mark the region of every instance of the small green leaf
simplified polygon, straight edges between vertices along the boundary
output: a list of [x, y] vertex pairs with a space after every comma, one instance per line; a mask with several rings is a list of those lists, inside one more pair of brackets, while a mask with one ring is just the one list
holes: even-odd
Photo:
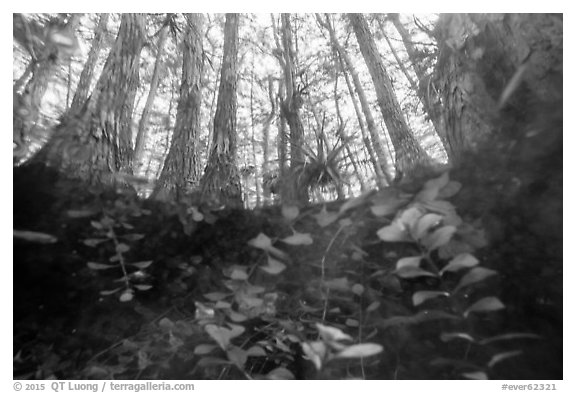
[[418, 267], [407, 266], [402, 268], [395, 271], [394, 273], [399, 277], [404, 279], [408, 279], [422, 277], [436, 277], [436, 275], [428, 271]]
[[234, 265], [236, 266], [232, 266], [229, 277], [234, 280], [239, 280], [243, 281], [248, 279], [248, 275], [246, 272], [246, 267], [242, 266]]
[[268, 257], [268, 264], [265, 266], [261, 266], [260, 269], [261, 269], [269, 274], [274, 275], [278, 274], [285, 270], [286, 269], [286, 265], [276, 260], [271, 257]]
[[131, 301], [134, 297], [134, 294], [132, 290], [126, 290], [121, 294], [119, 298], [120, 302], [127, 302]]
[[231, 348], [226, 351], [227, 357], [230, 361], [241, 369], [243, 369], [248, 357], [248, 355], [246, 351], [236, 346], [232, 346]]
[[132, 233], [134, 234], [127, 234], [122, 236], [125, 240], [130, 241], [137, 241], [142, 239], [146, 237], [145, 236], [144, 234]]
[[406, 267], [411, 267], [418, 268], [420, 265], [422, 258], [421, 256], [416, 256], [412, 257], [406, 257], [399, 259], [396, 265], [396, 269], [399, 270]]
[[486, 373], [482, 371], [476, 371], [472, 372], [467, 372], [460, 374], [466, 378], [474, 380], [488, 380], [488, 377]]
[[217, 345], [209, 344], [201, 344], [197, 346], [196, 346], [194, 350], [194, 354], [199, 355], [205, 355], [212, 352], [219, 347]]
[[141, 291], [146, 291], [152, 289], [153, 287], [152, 285], [138, 284], [134, 285], [134, 287]]
[[144, 261], [131, 263], [129, 264], [136, 267], [139, 269], [144, 269], [150, 266], [153, 262], [152, 260], [148, 260], [150, 261]]
[[482, 267], [475, 267], [463, 276], [456, 287], [453, 292], [456, 292], [466, 286], [482, 281], [487, 278], [498, 274], [496, 271]]
[[382, 228], [377, 231], [377, 236], [382, 240], [388, 242], [402, 242], [410, 240], [406, 232], [397, 222], [393, 222], [393, 223], [387, 226]]
[[214, 301], [218, 301], [223, 299], [230, 295], [222, 292], [210, 292], [212, 293], [203, 294], [203, 296], [209, 300]]
[[372, 356], [377, 354], [383, 351], [383, 347], [381, 345], [372, 343], [365, 343], [361, 344], [352, 345], [347, 347], [341, 351], [335, 356], [338, 358], [358, 358]]
[[417, 206], [413, 206], [403, 211], [398, 217], [397, 221], [400, 227], [407, 229], [412, 232], [414, 227], [418, 221], [425, 213], [425, 211], [421, 207]]
[[482, 345], [486, 345], [497, 341], [515, 339], [542, 339], [543, 337], [536, 334], [530, 333], [508, 333], [488, 338], [480, 341], [479, 344]]
[[498, 363], [504, 360], [509, 358], [518, 356], [522, 354], [524, 352], [521, 350], [513, 350], [515, 351], [510, 351], [501, 353], [494, 355], [488, 363], [488, 367], [492, 368], [493, 367]]
[[259, 357], [263, 356], [267, 356], [267, 353], [261, 346], [255, 345], [251, 347], [246, 351], [246, 352], [248, 356]]
[[456, 333], [442, 333], [440, 337], [440, 338], [443, 342], [447, 342], [451, 341], [455, 339], [462, 339], [466, 341], [473, 342], [475, 342], [475, 339], [470, 335], [466, 333], [458, 332], [454, 332]]
[[496, 297], [486, 297], [481, 299], [468, 308], [464, 313], [464, 317], [466, 317], [472, 312], [487, 312], [500, 310], [505, 308], [505, 305]]
[[229, 303], [221, 300], [219, 302], [218, 300], [214, 306], [215, 309], [229, 309], [233, 306]]
[[49, 234], [39, 232], [29, 231], [13, 230], [13, 237], [16, 238], [21, 239], [32, 242], [43, 244], [52, 244], [57, 242], [58, 240], [56, 237]]
[[354, 284], [351, 289], [352, 292], [357, 295], [360, 296], [363, 294], [365, 290], [363, 285], [359, 284]]
[[204, 220], [204, 215], [194, 206], [192, 206], [187, 209], [187, 213], [192, 215], [192, 220], [196, 222], [200, 222]]
[[261, 232], [257, 237], [248, 241], [248, 245], [264, 250], [268, 250], [272, 245], [271, 239]]
[[334, 327], [327, 326], [316, 322], [316, 326], [321, 337], [323, 341], [328, 342], [336, 341], [341, 340], [348, 340], [352, 341], [352, 337], [350, 335], [346, 334], [339, 329]]
[[84, 241], [83, 239], [83, 244], [89, 247], [95, 247], [99, 244], [109, 240], [110, 239], [85, 239]]
[[297, 218], [299, 214], [299, 208], [296, 206], [294, 206], [282, 205], [281, 211], [283, 216], [286, 220], [291, 221]]
[[347, 318], [345, 322], [345, 325], [351, 327], [355, 328], [359, 326], [360, 326], [360, 324], [358, 320], [350, 318]]
[[235, 324], [236, 328], [232, 330], [224, 327], [220, 327], [212, 324], [205, 325], [205, 330], [210, 336], [213, 340], [217, 342], [220, 347], [225, 350], [229, 347], [231, 339], [240, 335], [244, 332], [244, 328]]
[[103, 290], [99, 292], [101, 295], [106, 296], [113, 294], [121, 290], [123, 288], [115, 288], [117, 289], [109, 290]]
[[309, 233], [295, 233], [295, 234], [286, 238], [280, 240], [287, 244], [292, 245], [309, 245], [313, 244], [313, 240]]
[[453, 258], [440, 272], [442, 274], [446, 272], [455, 272], [465, 268], [470, 268], [475, 266], [479, 264], [479, 261], [472, 255], [468, 253], [462, 253]]
[[175, 325], [173, 321], [166, 317], [164, 317], [158, 321], [158, 326], [163, 330], [167, 332], [173, 330]]
[[294, 380], [295, 376], [287, 369], [283, 367], [279, 367], [275, 369], [266, 374], [266, 379], [273, 380]]
[[116, 252], [119, 253], [124, 253], [129, 251], [130, 250], [130, 246], [124, 243], [118, 243], [116, 246]]
[[313, 363], [317, 370], [321, 370], [323, 363], [327, 353], [327, 349], [325, 343], [321, 341], [316, 341], [314, 342], [305, 342], [301, 344], [303, 352], [309, 360]]
[[113, 268], [117, 268], [119, 266], [114, 265], [110, 265], [92, 262], [88, 262], [87, 265], [87, 267], [93, 270], [104, 270]]
[[412, 236], [417, 240], [419, 240], [430, 231], [429, 230], [438, 225], [442, 220], [443, 216], [433, 213], [429, 213], [431, 214], [426, 214], [419, 219], [414, 227], [414, 231], [412, 232]]
[[456, 231], [456, 227], [452, 226], [444, 226], [427, 235], [423, 237], [421, 242], [424, 247], [430, 251], [434, 250], [448, 243]]
[[324, 205], [320, 213], [317, 214], [313, 216], [316, 220], [319, 226], [323, 228], [331, 224], [337, 220], [339, 216], [338, 213], [333, 212], [329, 212], [326, 210], [326, 206]]
[[238, 323], [246, 321], [248, 318], [247, 316], [243, 314], [230, 309], [229, 311], [228, 309], [228, 315], [231, 320]]
[[366, 312], [369, 313], [374, 311], [378, 309], [379, 308], [381, 303], [378, 301], [374, 301], [366, 308]]
[[433, 298], [440, 297], [444, 297], [449, 296], [449, 293], [440, 291], [418, 291], [413, 294], [412, 298], [413, 304], [414, 306], [418, 306], [428, 300]]

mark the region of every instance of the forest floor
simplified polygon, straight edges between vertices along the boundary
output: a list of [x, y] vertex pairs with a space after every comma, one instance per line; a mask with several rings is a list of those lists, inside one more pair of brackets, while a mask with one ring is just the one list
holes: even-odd
[[352, 378], [381, 379], [562, 379], [562, 181], [545, 172], [546, 188], [534, 191], [539, 181], [530, 181], [530, 188], [496, 190], [484, 181], [460, 174], [461, 184], [444, 178], [433, 179], [411, 194], [392, 187], [349, 200], [309, 206], [301, 209], [275, 206], [251, 210], [228, 210], [188, 203], [175, 204], [140, 200], [133, 194], [91, 188], [62, 178], [45, 167], [23, 166], [14, 169], [14, 230], [14, 272], [14, 379], [341, 379]]

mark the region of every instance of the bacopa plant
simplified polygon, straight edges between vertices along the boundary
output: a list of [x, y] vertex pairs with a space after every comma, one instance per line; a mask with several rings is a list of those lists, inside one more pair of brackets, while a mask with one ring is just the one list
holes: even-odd
[[122, 302], [128, 302], [133, 299], [136, 291], [147, 291], [153, 287], [147, 283], [148, 275], [145, 270], [154, 262], [152, 260], [140, 261], [130, 261], [127, 255], [131, 249], [132, 245], [143, 239], [145, 235], [132, 232], [134, 228], [129, 222], [128, 216], [137, 216], [150, 213], [145, 210], [134, 210], [120, 201], [117, 201], [112, 209], [105, 209], [100, 220], [92, 220], [90, 224], [95, 231], [94, 236], [83, 240], [83, 244], [89, 247], [104, 247], [111, 245], [112, 254], [107, 261], [87, 261], [87, 267], [93, 271], [118, 270], [121, 275], [113, 281], [113, 288], [101, 291], [100, 294], [104, 296], [119, 294], [118, 299]]
[[[462, 321], [451, 326], [467, 326], [468, 330], [481, 331], [481, 319], [472, 319], [473, 315], [494, 313], [506, 307], [497, 295], [488, 293], [486, 282], [499, 276], [498, 271], [481, 266], [479, 261], [472, 253], [474, 249], [485, 244], [482, 228], [474, 228], [459, 217], [454, 206], [443, 199], [456, 194], [461, 187], [458, 182], [450, 181], [447, 172], [438, 178], [430, 180], [408, 205], [396, 214], [391, 222], [377, 231], [377, 237], [386, 242], [405, 242], [414, 244], [419, 253], [398, 259], [393, 274], [401, 280], [420, 280], [429, 284], [414, 290], [411, 296], [412, 305], [417, 311], [414, 315], [390, 318], [384, 322], [384, 327], [406, 324], [415, 324], [432, 320]], [[448, 359], [438, 356], [431, 365], [451, 367], [462, 377], [473, 379], [488, 379], [493, 367], [503, 360], [521, 355], [522, 350], [515, 350], [492, 353], [485, 364], [473, 364], [465, 358], [471, 346], [486, 346], [503, 340], [540, 338], [532, 333], [506, 333], [491, 337], [480, 338], [465, 330], [440, 331], [440, 340], [446, 343], [460, 340], [468, 343], [469, 347], [462, 359]], [[373, 213], [382, 216], [389, 215], [394, 209], [389, 207], [398, 202], [392, 199], [372, 207]]]

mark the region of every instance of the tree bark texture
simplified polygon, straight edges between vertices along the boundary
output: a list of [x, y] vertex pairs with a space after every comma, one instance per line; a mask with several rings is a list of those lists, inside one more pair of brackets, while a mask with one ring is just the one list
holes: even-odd
[[[48, 87], [50, 80], [56, 73], [62, 61], [70, 58], [74, 50], [74, 43], [77, 44], [74, 32], [79, 22], [81, 14], [71, 14], [66, 22], [59, 20], [51, 20], [47, 26], [41, 27], [34, 25], [35, 36], [29, 33], [31, 25], [22, 17], [14, 19], [14, 32], [15, 38], [20, 37], [19, 42], [27, 49], [31, 56], [30, 62], [24, 74], [13, 87], [13, 129], [15, 149], [13, 154], [16, 156], [25, 154], [25, 140], [32, 132], [39, 118], [43, 99]], [[70, 46], [61, 44], [60, 37], [69, 38]], [[20, 90], [25, 81], [24, 76], [30, 75], [22, 92]], [[36, 43], [41, 36], [43, 45]]]
[[159, 34], [157, 45], [157, 50], [155, 63], [149, 91], [145, 105], [139, 122], [138, 131], [136, 138], [134, 150], [134, 163], [138, 165], [142, 156], [142, 153], [146, 142], [148, 129], [148, 122], [150, 117], [150, 113], [154, 103], [162, 71], [162, 58], [164, 51], [164, 46], [168, 33], [168, 26], [166, 23], [162, 28]]
[[67, 171], [70, 175], [96, 182], [109, 182], [114, 180], [114, 176], [106, 176], [120, 171], [131, 173], [131, 136], [132, 114], [135, 96], [139, 81], [140, 54], [145, 38], [145, 16], [141, 14], [123, 14], [117, 38], [104, 66], [102, 73], [92, 94], [77, 116], [66, 119], [57, 127], [52, 137], [34, 158]]
[[109, 16], [107, 13], [102, 13], [99, 18], [98, 24], [95, 30], [91, 48], [89, 52], [87, 60], [81, 73], [79, 81], [73, 97], [71, 105], [67, 115], [72, 116], [79, 112], [81, 108], [86, 102], [89, 95], [89, 90], [95, 68], [102, 46]]
[[239, 14], [227, 13], [224, 31], [224, 41], [223, 56], [217, 104], [214, 120], [213, 142], [211, 147], [207, 165], [201, 183], [203, 197], [230, 207], [242, 207], [242, 196], [240, 178], [236, 160], [237, 145], [236, 124], [237, 98], [237, 67]]
[[169, 152], [165, 160], [163, 168], [154, 190], [153, 198], [175, 200], [182, 198], [189, 191], [198, 187], [200, 178], [200, 167], [198, 147], [202, 98], [201, 79], [203, 71], [203, 47], [204, 19], [202, 14], [185, 14], [187, 24], [182, 48], [183, 54], [182, 76], [174, 130]]
[[445, 149], [447, 149], [446, 131], [443, 122], [442, 111], [442, 107], [436, 87], [432, 84], [431, 77], [428, 73], [413, 43], [409, 32], [400, 21], [398, 14], [388, 14], [389, 19], [391, 20], [402, 39], [411, 64], [415, 72], [418, 82], [415, 90], [423, 106], [425, 111], [428, 115]]
[[[317, 18], [329, 32], [331, 43], [338, 53], [341, 61], [344, 74], [361, 130], [363, 136], [363, 140], [368, 152], [375, 171], [377, 184], [381, 187], [386, 186], [385, 182], [392, 183], [392, 178], [387, 163], [386, 154], [384, 150], [380, 136], [378, 133], [369, 103], [356, 70], [351, 60], [346, 51], [339, 42], [334, 29], [331, 24], [329, 16], [325, 14], [325, 22], [323, 22], [319, 16]], [[352, 77], [352, 81], [356, 90], [362, 111], [366, 120], [366, 127], [364, 125], [356, 100], [353, 89], [352, 90], [346, 68]], [[369, 137], [366, 133], [368, 127]]]
[[475, 152], [489, 141], [494, 142], [492, 136], [501, 132], [510, 122], [531, 124], [540, 111], [534, 111], [534, 103], [540, 103], [545, 107], [546, 103], [562, 101], [562, 63], [563, 59], [562, 30], [562, 15], [546, 14], [446, 14], [441, 16], [436, 29], [439, 41], [439, 56], [435, 73], [444, 106], [444, 118], [448, 148], [446, 152], [456, 166], [464, 160], [468, 152]]
[[414, 177], [419, 178], [432, 165], [429, 157], [419, 144], [409, 128], [403, 115], [398, 101], [395, 94], [389, 77], [379, 53], [367, 22], [362, 14], [347, 14], [353, 28], [361, 51], [369, 71], [375, 87], [379, 105], [391, 140], [395, 150], [396, 162], [396, 169], [409, 178]]

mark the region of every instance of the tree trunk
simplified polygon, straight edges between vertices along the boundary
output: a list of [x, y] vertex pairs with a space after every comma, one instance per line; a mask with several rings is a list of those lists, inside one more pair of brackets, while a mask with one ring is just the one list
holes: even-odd
[[137, 166], [140, 161], [147, 137], [147, 130], [150, 114], [156, 95], [157, 90], [160, 80], [160, 76], [162, 68], [162, 57], [164, 50], [164, 46], [168, 33], [169, 28], [168, 24], [165, 24], [160, 31], [157, 44], [157, 51], [156, 58], [148, 96], [139, 123], [138, 132], [136, 138], [134, 150], [134, 162]]
[[[389, 19], [391, 20], [401, 37], [407, 52], [409, 58], [418, 80], [418, 83], [415, 90], [438, 135], [444, 146], [447, 151], [447, 144], [445, 128], [443, 123], [442, 108], [439, 96], [435, 93], [437, 90], [431, 82], [430, 75], [428, 75], [425, 67], [419, 56], [408, 31], [400, 22], [398, 14], [388, 14]], [[378, 20], [383, 30], [382, 22], [379, 18]], [[414, 81], [410, 82], [414, 85]]]
[[[526, 105], [526, 95], [530, 94], [530, 102], [548, 102], [561, 99], [562, 90], [558, 91], [558, 80], [562, 80], [562, 16], [547, 14], [517, 14], [505, 15], [501, 14], [487, 15], [450, 14], [442, 16], [438, 23], [438, 32], [441, 43], [436, 73], [445, 108], [444, 116], [448, 146], [448, 154], [457, 166], [469, 152], [475, 152], [502, 127], [502, 117], [520, 117], [523, 122], [531, 122]], [[468, 57], [463, 51], [474, 50]], [[470, 34], [470, 40], [465, 39], [464, 34]]]
[[[263, 133], [262, 148], [263, 153], [262, 176], [263, 180], [267, 179], [271, 178], [272, 174], [271, 174], [269, 162], [270, 158], [269, 147], [269, 142], [270, 126], [276, 114], [276, 99], [274, 95], [274, 89], [273, 78], [269, 75], [267, 79], [268, 86], [268, 95], [271, 107], [270, 112], [264, 121], [262, 133]], [[271, 201], [271, 192], [270, 187], [266, 186], [264, 180], [263, 182], [263, 197], [264, 205]]]
[[367, 22], [362, 14], [347, 14], [354, 30], [362, 54], [368, 68], [375, 87], [379, 105], [395, 151], [397, 171], [408, 178], [419, 178], [424, 176], [429, 172], [431, 165], [431, 160], [411, 132], [401, 111], [399, 103], [396, 97], [389, 77], [384, 66], [372, 35], [369, 30]]
[[317, 15], [318, 21], [328, 30], [332, 44], [345, 64], [352, 77], [353, 83], [359, 98], [361, 107], [366, 120], [366, 125], [370, 134], [370, 138], [367, 137], [361, 115], [359, 111], [355, 100], [355, 96], [351, 88], [349, 80], [345, 68], [343, 67], [344, 73], [350, 93], [363, 135], [363, 139], [368, 151], [375, 170], [377, 183], [381, 187], [385, 186], [384, 179], [390, 184], [392, 180], [387, 164], [386, 156], [368, 101], [358, 75], [349, 56], [339, 42], [336, 35], [335, 31], [330, 22], [329, 16], [325, 14], [325, 22]]
[[95, 67], [101, 50], [109, 16], [106, 12], [100, 15], [98, 24], [95, 30], [91, 48], [86, 62], [83, 69], [67, 115], [70, 116], [77, 114], [85, 103], [89, 95], [89, 91]]
[[200, 166], [198, 148], [202, 98], [201, 81], [203, 70], [203, 43], [204, 20], [202, 14], [185, 14], [187, 25], [182, 49], [183, 55], [182, 76], [175, 125], [169, 152], [165, 160], [163, 168], [152, 196], [157, 199], [170, 200], [176, 200], [181, 198], [192, 189], [198, 187], [200, 176]]
[[237, 82], [237, 66], [239, 14], [227, 13], [224, 31], [224, 41], [223, 56], [217, 105], [214, 121], [213, 141], [204, 175], [202, 179], [202, 198], [209, 198], [217, 203], [221, 203], [227, 206], [239, 208], [243, 207], [239, 172], [236, 163], [237, 144], [236, 140]]
[[[38, 37], [29, 37], [27, 33], [23, 41], [24, 46], [31, 52], [31, 60], [23, 76], [13, 85], [13, 131], [15, 148], [14, 157], [24, 155], [26, 150], [25, 141], [28, 135], [30, 135], [38, 120], [41, 110], [42, 102], [50, 80], [56, 73], [61, 62], [70, 58], [76, 48], [66, 45], [61, 45], [59, 38], [64, 37], [77, 44], [74, 32], [82, 14], [71, 14], [65, 24], [59, 20], [52, 20], [47, 26], [43, 27], [43, 33], [38, 32]], [[44, 35], [44, 45], [40, 47], [34, 42], [27, 42]], [[31, 74], [22, 92], [19, 91], [24, 82], [24, 76]], [[29, 26], [22, 17], [23, 30], [27, 29], [23, 26]]]
[[290, 20], [290, 14], [281, 14], [281, 45], [276, 33], [275, 35], [278, 55], [277, 57], [283, 69], [284, 77], [284, 84], [286, 91], [285, 99], [280, 102], [281, 115], [286, 121], [290, 130], [289, 140], [290, 142], [290, 168], [286, 176], [280, 178], [280, 192], [282, 203], [293, 205], [305, 205], [309, 202], [308, 185], [302, 182], [299, 172], [304, 162], [304, 154], [302, 149], [304, 138], [304, 127], [301, 120], [299, 112], [303, 104], [301, 93], [297, 88], [296, 77], [296, 55], [293, 48], [292, 31]]
[[62, 170], [66, 170], [70, 175], [95, 182], [112, 182], [115, 176], [105, 176], [121, 171], [130, 173], [132, 111], [136, 92], [139, 82], [140, 53], [145, 41], [145, 16], [141, 14], [123, 14], [118, 36], [105, 64], [100, 78], [91, 96], [77, 116], [63, 120], [52, 137], [34, 159], [53, 165]]

